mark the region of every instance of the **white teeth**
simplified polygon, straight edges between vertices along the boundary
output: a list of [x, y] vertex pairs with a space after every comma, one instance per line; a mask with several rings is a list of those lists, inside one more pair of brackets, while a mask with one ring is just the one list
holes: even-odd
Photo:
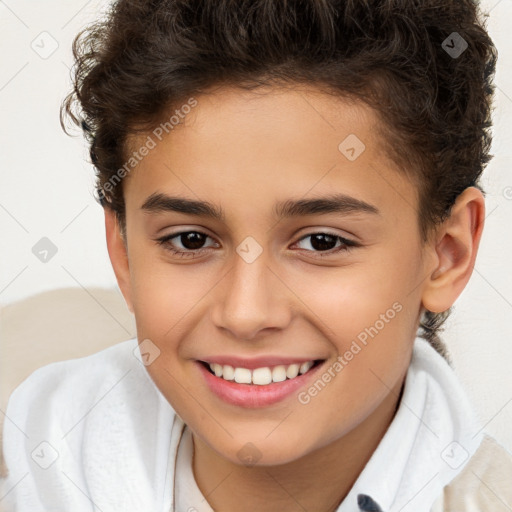
[[272, 381], [275, 382], [281, 382], [285, 380], [286, 380], [286, 370], [285, 366], [281, 365], [274, 367], [272, 371]]
[[252, 383], [258, 385], [264, 385], [268, 384], [272, 382], [273, 378], [271, 370], [267, 367], [264, 367], [253, 370], [252, 375]]
[[218, 377], [222, 376], [223, 372], [222, 366], [220, 364], [214, 363], [213, 366], [213, 370], [216, 376]]
[[231, 381], [234, 380], [234, 369], [232, 366], [228, 365], [224, 365], [223, 367], [222, 376], [225, 380]]
[[301, 375], [305, 373], [312, 367], [313, 363], [312, 361], [307, 361], [309, 362], [302, 363], [300, 366], [299, 372]]
[[252, 379], [251, 370], [244, 368], [236, 368], [234, 371], [234, 380], [238, 383], [250, 384]]
[[209, 367], [216, 376], [228, 381], [234, 381], [241, 384], [267, 385], [273, 382], [282, 382], [288, 379], [292, 379], [309, 371], [315, 362], [309, 361], [301, 364], [295, 363], [287, 366], [283, 365], [279, 365], [272, 368], [267, 367], [263, 367], [252, 370], [244, 368], [235, 368], [229, 365], [221, 365], [217, 363], [210, 363]]
[[291, 379], [297, 376], [299, 372], [300, 365], [298, 364], [293, 364], [289, 366], [286, 372], [286, 377], [290, 379]]

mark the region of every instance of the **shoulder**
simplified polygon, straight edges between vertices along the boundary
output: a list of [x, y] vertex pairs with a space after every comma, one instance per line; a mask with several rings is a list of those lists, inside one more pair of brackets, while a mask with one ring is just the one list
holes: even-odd
[[35, 430], [42, 435], [46, 429], [54, 429], [56, 422], [64, 429], [68, 419], [73, 418], [81, 409], [83, 412], [118, 382], [118, 391], [128, 384], [128, 376], [139, 373], [137, 366], [138, 362], [132, 352], [137, 346], [137, 339], [131, 339], [85, 357], [78, 358], [51, 363], [37, 369], [16, 387], [9, 397], [3, 431], [4, 453], [8, 453], [20, 433], [24, 433], [26, 438], [31, 430]]
[[7, 404], [7, 421], [4, 428], [5, 434], [9, 433], [13, 424], [19, 426], [18, 430], [29, 429], [33, 426], [40, 431], [45, 424], [55, 429], [57, 420], [61, 429], [71, 428], [71, 423], [78, 420], [86, 415], [95, 418], [99, 415], [92, 414], [92, 408], [97, 408], [101, 402], [101, 410], [107, 407], [122, 412], [146, 402], [157, 401], [163, 398], [141, 361], [137, 339], [134, 338], [111, 346], [103, 350], [85, 357], [56, 362], [44, 366], [31, 373], [12, 393]]
[[493, 512], [510, 511], [512, 507], [512, 455], [492, 437], [485, 435], [478, 449], [466, 464], [464, 468], [454, 480], [444, 488], [443, 494], [432, 508], [432, 512], [459, 510], [493, 510]]
[[[9, 399], [4, 427], [3, 448], [8, 477], [1, 484], [7, 510], [31, 511], [48, 510], [90, 510], [91, 499], [101, 510], [109, 510], [112, 503], [119, 504], [118, 509], [152, 510], [159, 509], [156, 502], [164, 497], [168, 480], [166, 475], [169, 450], [174, 447], [182, 424], [170, 405], [157, 388], [141, 360], [137, 340], [133, 339], [112, 346], [89, 356], [49, 364], [35, 371], [16, 388]], [[84, 495], [82, 489], [88, 489], [89, 495]]]
[[73, 401], [80, 398], [89, 400], [97, 394], [105, 390], [125, 374], [130, 373], [140, 373], [137, 365], [143, 366], [137, 361], [134, 351], [137, 347], [137, 339], [132, 339], [114, 345], [96, 353], [84, 357], [51, 363], [36, 370], [25, 379], [12, 393], [9, 399], [7, 409], [10, 414], [11, 419], [26, 415], [28, 405], [36, 409], [40, 403], [47, 407], [50, 403], [72, 405]]

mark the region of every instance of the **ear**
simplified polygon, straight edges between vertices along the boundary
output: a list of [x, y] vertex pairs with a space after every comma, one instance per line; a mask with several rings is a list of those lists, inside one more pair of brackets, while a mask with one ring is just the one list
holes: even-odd
[[117, 216], [113, 210], [104, 206], [106, 237], [107, 246], [110, 259], [118, 284], [126, 302], [128, 308], [133, 314], [133, 305], [131, 295], [131, 285], [129, 263], [126, 244], [121, 234]]
[[423, 289], [422, 302], [423, 307], [435, 313], [443, 312], [450, 308], [464, 289], [472, 274], [483, 229], [485, 214], [485, 202], [481, 191], [474, 187], [468, 187], [457, 199], [452, 208], [450, 216], [437, 230], [436, 236], [432, 246], [433, 256], [429, 275]]

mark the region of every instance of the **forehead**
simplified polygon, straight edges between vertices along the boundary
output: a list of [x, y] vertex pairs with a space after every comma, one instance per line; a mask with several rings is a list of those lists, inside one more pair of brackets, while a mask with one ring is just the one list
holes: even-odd
[[[321, 147], [329, 144], [337, 149], [338, 144], [351, 134], [377, 149], [383, 149], [383, 139], [377, 135], [377, 129], [381, 124], [377, 112], [362, 102], [350, 97], [343, 97], [325, 93], [313, 86], [263, 87], [250, 91], [234, 87], [219, 87], [193, 98], [196, 106], [187, 108], [190, 99], [174, 106], [170, 112], [164, 113], [163, 123], [153, 131], [157, 138], [173, 133], [176, 144], [181, 135], [191, 140], [193, 136], [200, 138], [203, 144], [210, 144], [217, 148], [224, 138], [228, 144], [230, 136], [245, 149], [256, 149], [255, 142], [264, 143], [268, 147], [297, 150], [305, 143], [307, 148]], [[181, 111], [187, 113], [180, 116], [172, 115]], [[167, 122], [173, 119], [171, 127]]]
[[[268, 88], [251, 91], [224, 87], [194, 97], [195, 106], [179, 112], [179, 105], [169, 112], [169, 118], [180, 119], [179, 123], [163, 123], [153, 131], [130, 139], [130, 151], [135, 151], [150, 137], [154, 146], [130, 174], [126, 201], [140, 208], [149, 195], [156, 193], [180, 194], [190, 198], [210, 198], [212, 202], [264, 207], [267, 200], [269, 208], [273, 207], [273, 200], [322, 195], [328, 192], [344, 193], [381, 206], [410, 207], [415, 191], [408, 179], [398, 173], [393, 163], [385, 155], [383, 142], [377, 133], [380, 122], [377, 113], [363, 103], [326, 94], [312, 87], [290, 88]], [[404, 195], [409, 197], [409, 205], [404, 204]]]

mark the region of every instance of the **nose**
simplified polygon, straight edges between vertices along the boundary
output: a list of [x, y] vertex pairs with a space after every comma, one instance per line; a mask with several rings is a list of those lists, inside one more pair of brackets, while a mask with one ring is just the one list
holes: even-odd
[[261, 332], [286, 328], [291, 320], [291, 292], [276, 271], [270, 268], [268, 260], [262, 253], [255, 261], [249, 263], [236, 254], [233, 267], [225, 276], [219, 286], [212, 315], [213, 321], [217, 327], [229, 332], [234, 338], [248, 341], [261, 338]]

